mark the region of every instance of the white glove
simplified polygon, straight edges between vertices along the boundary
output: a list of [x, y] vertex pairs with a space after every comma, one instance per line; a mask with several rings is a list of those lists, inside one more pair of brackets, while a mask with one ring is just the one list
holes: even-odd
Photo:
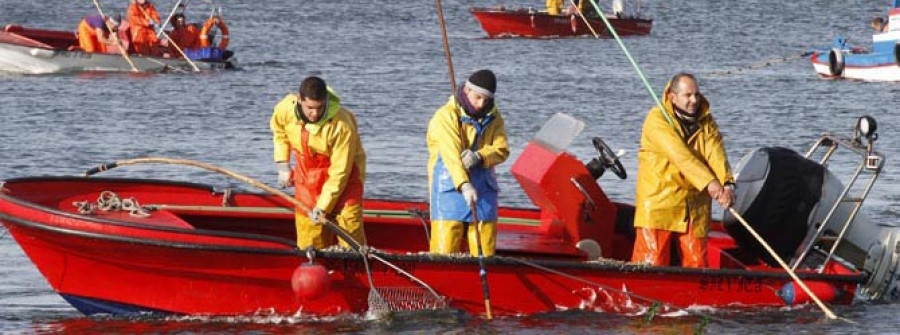
[[468, 149], [462, 151], [461, 154], [462, 163], [467, 170], [471, 170], [472, 167], [479, 166], [481, 165], [482, 158], [478, 153]]
[[293, 182], [291, 176], [291, 170], [288, 162], [277, 162], [278, 176], [278, 185], [282, 188], [287, 188], [293, 186]]
[[460, 192], [462, 193], [463, 197], [467, 204], [472, 205], [476, 203], [478, 199], [477, 193], [475, 189], [469, 182], [462, 184], [460, 188]]
[[318, 208], [313, 208], [308, 214], [308, 216], [312, 222], [314, 224], [318, 225], [322, 223], [326, 220], [325, 214], [323, 210]]

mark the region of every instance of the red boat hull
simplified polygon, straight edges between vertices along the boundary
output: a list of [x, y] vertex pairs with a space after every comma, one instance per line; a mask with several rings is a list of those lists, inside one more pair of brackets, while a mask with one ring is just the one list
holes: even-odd
[[[535, 38], [580, 36], [594, 34], [591, 29], [603, 38], [612, 36], [605, 23], [599, 18], [588, 18], [589, 26], [577, 15], [550, 15], [545, 12], [539, 12], [528, 9], [511, 10], [478, 8], [474, 8], [470, 10], [489, 38], [508, 37], [524, 37]], [[607, 19], [619, 36], [648, 35], [652, 27], [652, 20], [639, 18], [624, 18], [608, 17]]]
[[[216, 192], [209, 186], [158, 181], [91, 178], [39, 178], [7, 181], [0, 196], [0, 220], [54, 289], [85, 314], [130, 314], [144, 312], [196, 315], [330, 315], [367, 312], [370, 286], [360, 254], [337, 250], [315, 251], [312, 261], [330, 270], [331, 288], [314, 299], [299, 298], [291, 289], [291, 276], [296, 267], [311, 260], [294, 246], [293, 215], [279, 198], [261, 194]], [[504, 242], [496, 257], [486, 259], [493, 314], [511, 316], [570, 309], [639, 314], [657, 301], [665, 310], [693, 306], [732, 307], [785, 306], [777, 291], [792, 281], [786, 273], [761, 265], [751, 268], [734, 268], [724, 261], [710, 260], [719, 268], [697, 269], [640, 266], [617, 261], [585, 262], [583, 256], [564, 250], [537, 252], [526, 243], [515, 245], [514, 240], [539, 241], [543, 233], [536, 224], [541, 216], [536, 210], [503, 208], [499, 239]], [[367, 200], [365, 222], [370, 245], [380, 250], [374, 254], [426, 283], [448, 306], [479, 315], [485, 312], [477, 258], [462, 255], [444, 256], [428, 254], [423, 222], [412, 213], [426, 208], [425, 203]], [[374, 286], [392, 304], [407, 304], [419, 308], [433, 308], [420, 299], [430, 291], [377, 259], [370, 259]], [[112, 191], [124, 198], [133, 197], [143, 204], [158, 204], [148, 217], [136, 217], [122, 211], [79, 215], [71, 202], [96, 199], [102, 191]], [[867, 278], [846, 268], [842, 274], [799, 273], [804, 280], [822, 282], [842, 293], [830, 303], [850, 303], [857, 285]], [[732, 241], [719, 235], [711, 236], [711, 250], [726, 251]], [[420, 295], [410, 300], [411, 293]]]

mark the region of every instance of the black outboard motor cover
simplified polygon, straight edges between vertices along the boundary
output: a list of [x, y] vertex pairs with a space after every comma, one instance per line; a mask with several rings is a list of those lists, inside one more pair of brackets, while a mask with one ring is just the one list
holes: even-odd
[[[810, 215], [821, 197], [825, 168], [816, 162], [809, 160], [790, 149], [779, 147], [758, 148], [742, 158], [736, 180], [736, 201], [734, 207], [782, 259], [791, 259], [801, 244], [809, 229]], [[760, 257], [773, 267], [779, 265], [739, 221], [726, 211], [722, 221], [726, 229], [740, 247], [751, 255]]]

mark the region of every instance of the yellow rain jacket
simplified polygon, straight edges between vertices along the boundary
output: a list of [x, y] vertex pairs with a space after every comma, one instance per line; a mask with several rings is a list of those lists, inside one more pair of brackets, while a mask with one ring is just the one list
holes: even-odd
[[[489, 256], [494, 255], [496, 244], [496, 222], [498, 218], [498, 197], [499, 189], [493, 167], [507, 160], [509, 153], [504, 121], [496, 106], [482, 118], [477, 120], [470, 118], [454, 97], [450, 97], [447, 103], [436, 111], [429, 124], [427, 135], [427, 142], [430, 156], [428, 166], [429, 197], [432, 232], [430, 243], [430, 251], [438, 253], [453, 253], [458, 251], [466, 233], [470, 254], [477, 257], [478, 241], [476, 237], [476, 230], [481, 234], [481, 245], [484, 255]], [[479, 224], [468, 226], [468, 232], [464, 233], [463, 222], [474, 222], [474, 216], [458, 189], [465, 182], [471, 183], [478, 193], [477, 207]], [[463, 165], [461, 158], [461, 152], [466, 149], [474, 150], [482, 157], [482, 164], [467, 171]]]
[[722, 184], [734, 182], [719, 129], [710, 112], [708, 100], [700, 94], [698, 118], [699, 129], [687, 140], [674, 112], [673, 103], [668, 98], [672, 83], [670, 81], [663, 92], [665, 112], [675, 125], [670, 125], [658, 106], [651, 109], [644, 122], [642, 130], [641, 147], [638, 154], [638, 171], [636, 191], [636, 211], [634, 221], [635, 227], [659, 229], [685, 233], [688, 221], [693, 220], [693, 233], [695, 237], [705, 237], [708, 231], [711, 217], [711, 198], [706, 188], [709, 183], [717, 179]]
[[546, 5], [548, 13], [548, 14], [553, 15], [559, 15], [562, 9], [563, 5], [563, 1], [561, 0], [546, 0]]
[[[428, 175], [428, 184], [432, 185], [434, 167], [440, 157], [452, 179], [453, 184], [458, 189], [464, 182], [470, 182], [467, 171], [463, 165], [460, 155], [462, 151], [472, 146], [476, 135], [476, 130], [474, 126], [468, 123], [462, 123], [460, 118], [466, 115], [462, 107], [456, 102], [455, 98], [451, 96], [446, 104], [435, 113], [430, 122], [427, 133], [427, 145], [429, 150]], [[494, 117], [479, 139], [477, 150], [482, 159], [483, 167], [489, 169], [504, 162], [509, 157], [509, 151], [504, 121], [498, 109], [496, 107], [487, 114]], [[466, 134], [465, 144], [461, 138], [462, 131]]]
[[301, 149], [301, 133], [300, 128], [305, 126], [309, 134], [308, 145], [311, 152], [329, 156], [331, 164], [328, 170], [328, 179], [323, 186], [319, 197], [315, 206], [328, 213], [332, 211], [336, 203], [349, 179], [352, 168], [351, 164], [355, 164], [359, 172], [360, 181], [364, 183], [365, 175], [366, 156], [357, 129], [357, 124], [354, 114], [341, 106], [339, 97], [328, 86], [327, 110], [324, 116], [318, 121], [314, 123], [304, 124], [295, 114], [297, 99], [296, 94], [289, 94], [275, 106], [269, 125], [273, 132], [274, 156], [274, 162], [289, 161], [291, 148]]

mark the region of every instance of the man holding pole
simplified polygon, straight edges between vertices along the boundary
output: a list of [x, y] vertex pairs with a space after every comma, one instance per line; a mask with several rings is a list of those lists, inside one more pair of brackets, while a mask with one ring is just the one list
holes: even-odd
[[[282, 188], [294, 186], [296, 199], [307, 207], [308, 212], [296, 211], [297, 246], [302, 249], [310, 247], [319, 249], [334, 245], [335, 236], [320, 224], [326, 220], [336, 219], [337, 225], [341, 227], [360, 245], [366, 245], [362, 216], [363, 187], [366, 157], [358, 132], [356, 118], [352, 112], [341, 106], [340, 99], [330, 87], [319, 77], [312, 76], [304, 79], [297, 94], [289, 94], [276, 105], [269, 125], [273, 133], [274, 160], [278, 169], [278, 183]], [[295, 163], [293, 170], [290, 166], [290, 154], [294, 153]], [[353, 246], [342, 240], [341, 245], [347, 247]]]
[[[507, 160], [509, 153], [504, 121], [494, 102], [494, 94], [496, 90], [496, 77], [490, 70], [479, 70], [472, 74], [444, 106], [436, 111], [429, 124], [427, 135], [427, 145], [429, 150], [428, 175], [431, 221], [430, 252], [445, 254], [459, 252], [464, 234], [464, 225], [468, 224], [468, 243], [470, 254], [477, 256], [477, 242], [476, 229], [480, 229], [481, 246], [486, 257], [495, 253], [496, 227], [498, 204], [498, 184], [493, 168]], [[481, 222], [474, 222], [471, 207], [477, 207], [477, 217]]]
[[710, 112], [709, 103], [699, 90], [697, 81], [693, 75], [680, 72], [670, 80], [663, 93], [663, 104], [665, 111], [655, 106], [648, 114], [643, 125], [640, 150], [638, 154], [638, 171], [636, 193], [636, 208], [634, 224], [637, 229], [632, 262], [661, 266], [670, 265], [671, 244], [678, 240], [682, 266], [696, 268], [707, 266], [706, 245], [711, 215], [711, 200], [715, 199], [723, 208], [732, 206], [734, 180], [719, 129]]
[[186, 23], [185, 17], [183, 13], [177, 13], [172, 16], [171, 20], [172, 26], [172, 30], [167, 33], [170, 40], [184, 51], [191, 49], [195, 49], [200, 47], [200, 32], [195, 24]]

